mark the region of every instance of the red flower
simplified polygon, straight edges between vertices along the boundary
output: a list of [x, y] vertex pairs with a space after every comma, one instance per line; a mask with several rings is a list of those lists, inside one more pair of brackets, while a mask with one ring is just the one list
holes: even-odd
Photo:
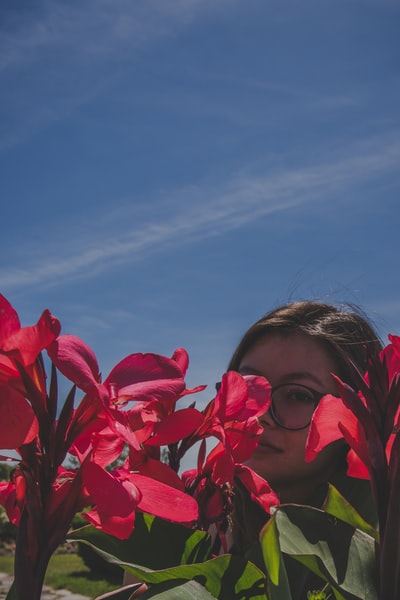
[[4, 353], [17, 360], [24, 366], [29, 366], [33, 364], [40, 353], [46, 347], [59, 335], [61, 327], [59, 322], [48, 310], [44, 310], [36, 325], [27, 327], [21, 327], [18, 315], [6, 298], [0, 294], [0, 350]]
[[400, 501], [400, 430], [399, 425], [400, 403], [400, 337], [389, 336], [391, 343], [377, 356], [369, 356], [367, 375], [355, 374], [359, 389], [358, 394], [336, 377], [340, 399], [329, 396], [322, 399], [314, 414], [308, 437], [306, 455], [311, 460], [324, 446], [341, 437], [345, 439], [351, 449], [348, 456], [349, 474], [358, 477], [369, 476], [378, 514], [380, 539], [380, 593], [382, 598], [398, 598], [400, 593], [400, 547], [398, 541], [400, 537], [400, 517], [398, 508]]
[[[278, 499], [265, 480], [241, 463], [249, 458], [257, 445], [262, 429], [257, 419], [269, 409], [271, 386], [263, 377], [243, 377], [235, 372], [228, 372], [223, 376], [221, 385], [216, 396], [204, 410], [204, 420], [202, 424], [188, 440], [183, 440], [182, 446], [185, 450], [196, 441], [202, 439], [197, 468], [182, 474], [186, 487], [199, 503], [201, 525], [205, 530], [214, 522], [217, 526], [222, 544], [225, 544], [224, 535], [219, 526], [233, 509], [232, 500], [237, 483], [241, 482], [248, 490], [252, 499], [258, 502], [268, 513], [271, 506], [278, 504]], [[205, 437], [214, 436], [220, 440], [205, 459]]]
[[258, 437], [262, 430], [257, 418], [268, 411], [270, 400], [271, 385], [262, 377], [250, 376], [242, 377], [239, 373], [231, 371], [223, 375], [221, 384], [215, 397], [202, 412], [203, 418], [201, 425], [189, 436], [182, 441], [178, 451], [179, 456], [183, 456], [186, 451], [198, 441], [203, 440], [202, 448], [199, 453], [198, 468], [200, 472], [205, 456], [205, 438], [216, 437], [224, 446], [226, 453], [230, 455], [229, 461], [232, 466], [236, 462], [242, 462], [251, 456], [258, 442]]
[[140, 510], [171, 521], [187, 524], [193, 524], [198, 518], [198, 508], [195, 500], [183, 492], [151, 478], [131, 472], [125, 469], [118, 469], [111, 474], [93, 462], [88, 462], [83, 469], [83, 482], [95, 506], [83, 516], [96, 527], [121, 539], [127, 539], [133, 530], [136, 510]]
[[[28, 327], [21, 327], [18, 315], [14, 309], [4, 297], [0, 294], [0, 447], [11, 449], [30, 442], [37, 436], [39, 426], [35, 409], [42, 415], [45, 410], [45, 396], [43, 392], [44, 382], [43, 371], [37, 359], [40, 353], [58, 334], [60, 330], [59, 321], [51, 315], [49, 311], [45, 310], [36, 325]], [[26, 380], [22, 378], [25, 371], [37, 389], [30, 404], [26, 399], [30, 394], [26, 387]]]

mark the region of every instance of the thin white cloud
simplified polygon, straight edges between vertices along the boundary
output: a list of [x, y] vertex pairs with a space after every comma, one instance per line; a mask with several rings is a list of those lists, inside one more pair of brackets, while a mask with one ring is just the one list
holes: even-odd
[[0, 84], [2, 88], [1, 104], [4, 117], [0, 133], [0, 151], [23, 142], [37, 130], [68, 117], [81, 106], [88, 103], [101, 93], [136, 55], [144, 50], [178, 34], [197, 20], [222, 9], [229, 2], [234, 4], [237, 0], [219, 0], [218, 5], [210, 0], [82, 0], [78, 3], [64, 2], [57, 0], [43, 0], [40, 4], [12, 9], [1, 9], [0, 32]]
[[[4, 289], [9, 289], [36, 284], [47, 285], [60, 285], [71, 279], [98, 275], [122, 263], [140, 261], [151, 254], [159, 253], [171, 247], [181, 247], [217, 235], [221, 235], [277, 212], [286, 211], [297, 206], [310, 204], [323, 210], [336, 198], [344, 197], [356, 186], [364, 186], [373, 178], [397, 170], [400, 159], [400, 142], [395, 139], [384, 140], [377, 138], [348, 149], [334, 160], [302, 168], [288, 168], [279, 172], [271, 170], [265, 174], [239, 174], [231, 178], [228, 182], [200, 184], [179, 190], [171, 190], [169, 195], [152, 199], [154, 209], [152, 218], [135, 219], [136, 227], [130, 228], [120, 223], [91, 234], [86, 230], [80, 240], [76, 233], [68, 235], [66, 224], [64, 228], [66, 233], [62, 247], [48, 245], [45, 255], [31, 263], [27, 262], [21, 267], [11, 267], [0, 270], [0, 280]], [[68, 246], [67, 239], [73, 239], [73, 246]], [[133, 221], [126, 215], [125, 224]]]
[[21, 8], [16, 11], [3, 11], [2, 25], [0, 29], [0, 72], [6, 69], [20, 67], [40, 60], [42, 50], [60, 53], [60, 59], [73, 56], [81, 64], [88, 60], [93, 61], [117, 56], [121, 57], [126, 50], [143, 47], [156, 42], [161, 38], [175, 34], [183, 27], [189, 26], [195, 19], [211, 12], [221, 11], [227, 4], [236, 4], [233, 0], [219, 0], [217, 7], [212, 0], [82, 0], [78, 3], [62, 2], [58, 0], [44, 0], [38, 5], [28, 7], [25, 11]]

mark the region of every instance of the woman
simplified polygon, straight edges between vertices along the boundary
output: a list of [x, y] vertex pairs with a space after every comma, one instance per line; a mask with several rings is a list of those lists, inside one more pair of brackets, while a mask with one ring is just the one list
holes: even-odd
[[[343, 440], [325, 448], [313, 462], [305, 462], [305, 445], [312, 414], [321, 397], [328, 393], [337, 394], [332, 372], [352, 386], [356, 386], [351, 363], [362, 373], [366, 371], [368, 351], [379, 351], [382, 346], [377, 334], [364, 316], [354, 309], [336, 307], [319, 302], [303, 301], [289, 304], [273, 310], [252, 325], [242, 338], [229, 363], [228, 370], [235, 370], [244, 375], [252, 374], [264, 376], [272, 386], [271, 408], [260, 420], [264, 429], [257, 448], [247, 464], [268, 481], [283, 503], [296, 503], [320, 506], [326, 494], [328, 482], [332, 482], [369, 522], [375, 521], [375, 512], [368, 482], [347, 477], [345, 457], [348, 449]], [[234, 549], [245, 554], [252, 551], [257, 543], [259, 532], [268, 517], [243, 491], [237, 495], [233, 531]], [[289, 559], [287, 563], [289, 579], [293, 580], [293, 598], [306, 598], [306, 591], [321, 583], [312, 581], [309, 574], [297, 563]]]

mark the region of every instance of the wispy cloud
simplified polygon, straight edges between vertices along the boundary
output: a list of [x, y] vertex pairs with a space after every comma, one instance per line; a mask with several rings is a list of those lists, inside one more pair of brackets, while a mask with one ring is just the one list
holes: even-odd
[[36, 256], [35, 262], [27, 262], [21, 267], [14, 266], [0, 270], [0, 278], [3, 288], [11, 289], [35, 284], [54, 285], [85, 276], [95, 276], [123, 263], [141, 261], [144, 256], [164, 251], [171, 247], [181, 247], [217, 235], [222, 235], [274, 213], [286, 211], [300, 205], [316, 204], [322, 209], [330, 205], [333, 199], [342, 196], [358, 186], [364, 186], [375, 177], [397, 170], [400, 159], [400, 142], [392, 137], [388, 139], [369, 140], [340, 152], [340, 156], [312, 166], [287, 168], [281, 171], [270, 170], [264, 174], [242, 173], [222, 182], [205, 182], [178, 190], [171, 190], [151, 199], [152, 217], [142, 215], [142, 219], [136, 219], [137, 226], [130, 228], [123, 224], [132, 221], [127, 214], [112, 226], [112, 220], [104, 216], [103, 223], [109, 222], [107, 228], [90, 234], [86, 230], [79, 240], [76, 234], [71, 236], [73, 246], [64, 241], [70, 238], [66, 232], [62, 248], [55, 245], [48, 246], [42, 256]]
[[44, 0], [36, 9], [31, 6], [24, 11], [22, 7], [9, 11], [3, 10], [2, 26], [0, 30], [0, 72], [8, 68], [30, 65], [42, 58], [42, 50], [60, 53], [60, 58], [73, 57], [83, 63], [87, 60], [95, 61], [121, 54], [124, 50], [141, 47], [155, 42], [160, 38], [171, 35], [181, 28], [188, 25], [201, 13], [212, 9], [212, 3], [208, 0], [145, 0], [147, 2], [126, 0], [84, 0], [75, 4], [67, 3], [51, 0]]
[[6, 149], [25, 141], [34, 131], [68, 117], [81, 106], [88, 103], [107, 88], [128, 62], [132, 61], [140, 52], [176, 35], [195, 21], [216, 10], [221, 10], [228, 0], [220, 0], [217, 9], [211, 0], [97, 0], [83, 0], [78, 3], [67, 3], [56, 0], [44, 0], [37, 5], [6, 9], [0, 7], [0, 84], [2, 88], [2, 112], [5, 117], [0, 132], [0, 149]]

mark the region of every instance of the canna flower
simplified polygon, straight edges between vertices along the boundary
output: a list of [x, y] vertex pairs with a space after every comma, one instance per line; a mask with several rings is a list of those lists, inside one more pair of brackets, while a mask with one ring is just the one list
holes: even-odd
[[[183, 440], [182, 445], [185, 449], [197, 441], [201, 440], [197, 469], [193, 469], [183, 473], [182, 477], [189, 493], [197, 499], [199, 504], [201, 528], [207, 529], [211, 524], [216, 523], [223, 547], [225, 543], [224, 536], [219, 526], [233, 509], [233, 498], [236, 488], [239, 483], [247, 489], [252, 499], [261, 505], [268, 514], [271, 507], [278, 504], [278, 498], [264, 479], [260, 477], [248, 467], [241, 464], [251, 456], [258, 442], [258, 438], [263, 429], [257, 419], [268, 410], [270, 402], [270, 385], [264, 378], [252, 376], [244, 377], [235, 372], [229, 372], [224, 375], [216, 396], [203, 411], [204, 419], [202, 424], [188, 440]], [[218, 439], [217, 444], [205, 458], [205, 439], [212, 436]]]
[[197, 502], [187, 494], [155, 479], [121, 468], [111, 473], [107, 471], [94, 462], [87, 462], [83, 469], [83, 482], [94, 507], [83, 515], [87, 520], [97, 528], [121, 539], [128, 538], [134, 527], [135, 515], [137, 510], [147, 512], [164, 519], [192, 526], [198, 517], [198, 509]]
[[398, 598], [400, 593], [400, 548], [398, 542], [400, 535], [400, 517], [398, 508], [400, 499], [400, 338], [396, 336], [389, 336], [390, 343], [380, 353], [369, 357], [367, 373], [363, 376], [357, 371], [358, 393], [335, 376], [340, 398], [325, 396], [317, 407], [312, 420], [306, 446], [306, 459], [311, 460], [327, 445], [339, 439], [344, 439], [350, 448], [348, 455], [349, 475], [370, 479], [372, 492], [377, 506], [380, 538], [379, 552], [380, 572], [380, 598]]
[[[46, 411], [45, 402], [43, 368], [38, 358], [42, 350], [55, 339], [60, 330], [60, 322], [45, 309], [35, 326], [21, 327], [18, 314], [5, 297], [0, 294], [0, 443], [0, 447], [4, 449], [12, 449], [32, 441], [36, 437], [39, 427], [39, 419]], [[23, 375], [25, 371], [37, 390], [31, 403], [25, 399], [29, 395]]]

